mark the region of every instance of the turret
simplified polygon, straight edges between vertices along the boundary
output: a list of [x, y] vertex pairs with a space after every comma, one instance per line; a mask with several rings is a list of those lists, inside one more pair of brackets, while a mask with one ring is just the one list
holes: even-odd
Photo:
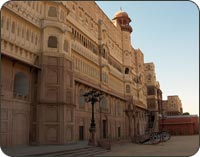
[[122, 31], [126, 31], [130, 33], [132, 32], [132, 27], [128, 24], [132, 21], [131, 20], [126, 12], [125, 12], [121, 10], [120, 11], [116, 13], [113, 19], [113, 21], [116, 27], [118, 25], [120, 26]]

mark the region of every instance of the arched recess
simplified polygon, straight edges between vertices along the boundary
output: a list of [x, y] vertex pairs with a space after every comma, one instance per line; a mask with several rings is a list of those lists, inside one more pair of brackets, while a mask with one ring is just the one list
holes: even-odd
[[49, 6], [48, 15], [50, 17], [57, 17], [57, 8], [54, 6]]
[[100, 103], [101, 108], [104, 110], [107, 108], [107, 99], [105, 95], [101, 100]]
[[124, 61], [126, 65], [131, 66], [133, 61], [133, 56], [132, 56], [130, 51], [125, 50], [124, 53]]
[[131, 52], [130, 52], [126, 50], [124, 52], [125, 56], [130, 57], [131, 56]]
[[108, 46], [105, 44], [103, 44], [102, 47], [101, 56], [107, 60], [108, 58], [109, 52], [110, 54]]
[[85, 92], [83, 88], [81, 88], [79, 92], [79, 107], [83, 108], [85, 103], [85, 99], [83, 95], [84, 93], [85, 95]]
[[130, 85], [126, 85], [126, 93], [131, 93], [131, 89]]
[[51, 48], [57, 48], [58, 46], [58, 40], [56, 36], [51, 35], [51, 36], [48, 37], [48, 47]]
[[13, 92], [16, 94], [26, 96], [28, 96], [29, 92], [29, 79], [23, 72], [19, 72], [15, 74], [14, 81], [14, 88]]
[[63, 49], [66, 53], [67, 52], [69, 51], [69, 42], [66, 40], [64, 40]]
[[23, 146], [28, 145], [29, 141], [29, 128], [27, 115], [23, 113], [16, 113], [12, 115], [14, 116], [13, 117], [12, 124], [13, 124], [12, 129], [12, 144], [15, 146], [21, 146], [19, 145]]
[[108, 78], [109, 80], [108, 75], [109, 77], [110, 67], [107, 65], [103, 65], [101, 66], [102, 70], [101, 79], [104, 83], [108, 83]]
[[125, 74], [129, 74], [129, 68], [127, 67], [125, 67]]

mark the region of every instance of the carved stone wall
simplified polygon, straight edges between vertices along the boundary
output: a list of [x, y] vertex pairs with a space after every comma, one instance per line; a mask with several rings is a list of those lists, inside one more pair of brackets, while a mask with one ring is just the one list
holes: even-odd
[[[120, 139], [124, 138], [128, 136], [126, 131], [125, 120], [125, 112], [124, 114], [125, 106], [125, 101], [121, 99], [110, 94], [102, 92], [106, 98], [106, 101], [103, 101], [99, 103], [97, 102], [95, 105], [94, 111], [96, 127], [96, 137], [97, 139], [108, 138], [109, 136], [113, 139]], [[84, 93], [93, 89], [90, 85], [91, 84], [84, 84], [76, 82], [75, 87], [76, 91], [75, 96], [75, 103], [76, 107], [75, 114], [75, 140], [79, 140], [81, 138], [79, 137], [80, 129], [78, 129], [82, 126], [84, 130], [83, 140], [88, 140], [89, 138], [89, 131], [91, 120], [91, 105], [90, 103], [82, 102], [81, 99], [80, 91], [84, 91]], [[102, 123], [105, 123], [106, 128], [102, 129], [104, 124]], [[106, 130], [106, 135], [103, 134], [104, 129]]]
[[74, 126], [74, 120], [73, 97], [73, 81], [72, 62], [64, 57], [53, 56], [43, 56], [43, 69], [40, 76], [40, 94], [39, 101], [38, 110], [39, 128], [39, 142], [42, 144], [63, 144], [68, 142], [74, 140], [73, 134]]
[[[67, 1], [58, 2], [42, 1], [12, 1], [5, 4], [2, 9], [1, 20], [1, 32], [2, 37], [1, 44], [3, 56], [9, 56], [9, 59], [2, 58], [2, 76], [1, 80], [2, 88], [2, 122], [1, 120], [2, 127], [1, 132], [3, 145], [53, 144], [62, 144], [79, 140], [79, 129], [83, 129], [84, 139], [88, 139], [91, 116], [91, 105], [86, 103], [82, 105], [79, 104], [80, 90], [82, 87], [84, 92], [93, 89], [102, 91], [105, 95], [107, 104], [103, 107], [99, 102], [95, 107], [95, 116], [97, 131], [97, 138], [101, 138], [110, 136], [114, 139], [128, 137], [128, 120], [124, 112], [126, 101], [126, 94], [133, 97], [142, 103], [135, 104], [146, 109], [146, 102], [144, 80], [143, 53], [139, 50], [135, 50], [131, 44], [130, 34], [127, 32], [122, 32], [120, 28], [115, 26], [113, 23], [97, 5], [95, 2]], [[20, 83], [24, 80], [29, 85], [25, 90]], [[129, 67], [130, 75], [125, 76], [125, 68]], [[107, 134], [103, 135], [102, 126], [105, 125]], [[130, 87], [129, 95], [126, 92], [126, 87]], [[19, 78], [15, 79], [16, 73], [19, 73]], [[17, 86], [15, 80], [20, 80]], [[29, 93], [24, 95], [27, 89]], [[14, 137], [15, 130], [17, 136]], [[142, 126], [140, 130], [144, 130]]]
[[[1, 70], [2, 68], [1, 79], [2, 90], [1, 97], [1, 136], [2, 140], [1, 141], [1, 145], [4, 146], [28, 145], [29, 143], [30, 118], [30, 106], [32, 97], [31, 94], [33, 91], [29, 90], [31, 89], [31, 84], [33, 75], [35, 75], [30, 71], [31, 67], [16, 61], [4, 56], [2, 56], [1, 61]], [[29, 84], [28, 83], [29, 88], [28, 93], [27, 95], [23, 95], [20, 93], [16, 93], [16, 91], [14, 91], [14, 86], [16, 82], [15, 78], [17, 73], [22, 73], [27, 77]]]

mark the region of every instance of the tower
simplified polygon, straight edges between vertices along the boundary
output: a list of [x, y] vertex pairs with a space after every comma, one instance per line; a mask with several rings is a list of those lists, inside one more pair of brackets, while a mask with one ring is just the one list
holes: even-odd
[[133, 53], [131, 45], [131, 38], [130, 36], [132, 31], [132, 27], [129, 24], [131, 21], [130, 17], [128, 15], [125, 11], [120, 10], [114, 15], [113, 22], [116, 27], [121, 30], [122, 51], [124, 71], [125, 86], [126, 95], [131, 95], [132, 93], [132, 88], [131, 84], [132, 80], [133, 60]]
[[126, 12], [125, 12], [121, 10], [117, 12], [114, 17], [113, 20], [115, 26], [120, 26], [122, 31], [125, 31], [131, 33], [132, 31], [132, 27], [128, 24], [132, 21], [131, 20]]

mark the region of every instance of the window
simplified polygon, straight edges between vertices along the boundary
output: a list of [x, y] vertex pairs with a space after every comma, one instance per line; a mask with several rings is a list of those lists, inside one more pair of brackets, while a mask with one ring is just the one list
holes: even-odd
[[131, 92], [130, 89], [130, 85], [126, 85], [126, 93], [130, 93]]
[[149, 117], [149, 121], [148, 125], [149, 123], [149, 128], [152, 128], [154, 123], [155, 117], [154, 113], [152, 112], [151, 111]]
[[72, 8], [75, 12], [75, 6], [73, 4]]
[[42, 12], [42, 5], [40, 5], [40, 15]]
[[29, 81], [27, 77], [24, 73], [20, 72], [19, 72], [15, 74], [14, 83], [14, 93], [18, 95], [20, 95], [27, 96], [29, 92]]
[[34, 10], [35, 8], [35, 2], [33, 2], [32, 7]]
[[153, 87], [148, 87], [147, 90], [147, 94], [150, 95], [155, 95], [155, 92]]
[[63, 48], [65, 52], [68, 52], [68, 43], [65, 39], [64, 42]]
[[20, 36], [20, 25], [18, 23], [18, 28], [17, 35]]
[[80, 10], [79, 15], [80, 19], [82, 19], [82, 12]]
[[57, 48], [58, 40], [57, 42], [57, 37], [53, 36], [49, 36], [48, 41], [48, 47], [51, 48]]
[[1, 19], [1, 28], [3, 28], [4, 22], [4, 16], [2, 16]]
[[31, 34], [31, 40], [32, 44], [34, 42], [33, 39], [34, 41], [33, 31]]
[[37, 42], [38, 38], [36, 34], [35, 39], [35, 45], [37, 45]]
[[121, 109], [122, 110], [121, 106], [120, 101], [117, 101], [116, 104], [117, 109], [117, 113], [120, 117], [121, 113]]
[[104, 72], [103, 71], [102, 77], [102, 81], [106, 83], [108, 82], [108, 77], [106, 73]]
[[26, 40], [29, 41], [30, 33], [28, 29], [27, 28]]
[[102, 57], [105, 58], [106, 58], [106, 51], [103, 47], [102, 53]]
[[151, 66], [149, 64], [147, 68], [149, 71], [151, 68]]
[[121, 129], [122, 128], [118, 127], [118, 138], [122, 137], [121, 136]]
[[9, 29], [9, 19], [7, 19], [6, 28], [8, 31]]
[[61, 10], [60, 17], [61, 20], [64, 20], [64, 14], [63, 10]]
[[51, 17], [57, 17], [57, 11], [56, 7], [50, 6], [48, 12], [48, 16]]
[[150, 73], [148, 76], [148, 80], [151, 81], [151, 77], [152, 77]]
[[37, 1], [36, 4], [37, 2], [36, 11], [40, 10], [39, 9], [39, 5]]
[[125, 74], [129, 74], [129, 68], [125, 68]]
[[105, 96], [104, 96], [101, 101], [100, 103], [102, 108], [102, 109], [106, 109], [107, 105], [107, 100]]
[[83, 95], [84, 94], [84, 90], [82, 89], [80, 89], [79, 96], [79, 107], [84, 107], [85, 101], [85, 99]]
[[22, 27], [22, 38], [24, 38], [24, 29]]

